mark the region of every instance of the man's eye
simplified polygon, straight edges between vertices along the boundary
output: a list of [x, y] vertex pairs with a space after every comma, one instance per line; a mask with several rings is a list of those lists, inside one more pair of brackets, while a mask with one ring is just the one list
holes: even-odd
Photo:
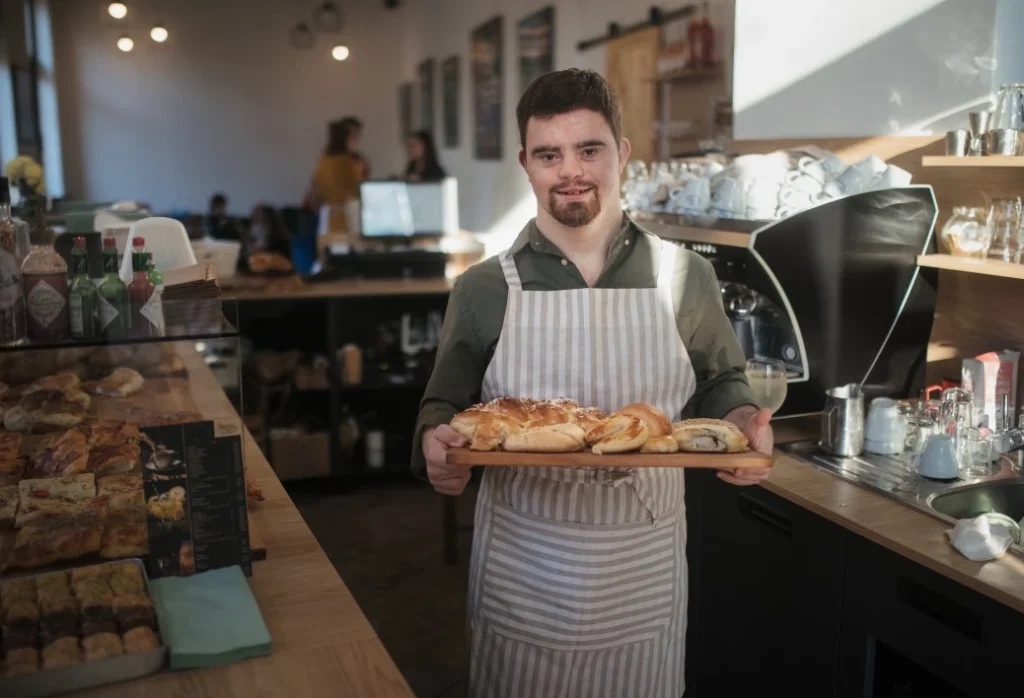
[[546, 162], [552, 162], [556, 159], [556, 155], [551, 153], [548, 153], [541, 155], [541, 159]]
[[584, 148], [582, 154], [586, 157], [592, 157], [596, 156], [598, 152], [598, 148]]

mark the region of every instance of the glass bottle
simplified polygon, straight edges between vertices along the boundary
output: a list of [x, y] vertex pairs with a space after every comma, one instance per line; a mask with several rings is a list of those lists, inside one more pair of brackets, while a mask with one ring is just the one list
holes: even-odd
[[137, 337], [158, 337], [160, 324], [155, 316], [153, 299], [156, 295], [154, 285], [147, 273], [148, 254], [145, 249], [145, 242], [143, 238], [135, 237], [132, 242], [132, 259], [133, 277], [128, 287], [128, 292], [132, 308], [131, 317], [132, 336]]
[[66, 341], [70, 338], [70, 328], [68, 302], [68, 275], [67, 264], [54, 248], [55, 232], [47, 226], [43, 206], [38, 206], [35, 212], [35, 219], [30, 232], [31, 252], [26, 256], [21, 269], [26, 305], [27, 331], [28, 337], [32, 342], [52, 343]]
[[1007, 262], [1018, 262], [1020, 254], [1020, 237], [1021, 201], [1018, 197], [992, 199], [987, 220], [987, 224], [990, 234], [990, 242], [988, 250], [988, 257]]
[[77, 235], [74, 239], [74, 246], [71, 253], [73, 260], [74, 276], [69, 289], [70, 325], [72, 338], [77, 339], [93, 340], [100, 337], [99, 304], [99, 294], [96, 286], [90, 278], [88, 269], [89, 263], [85, 238]]
[[147, 273], [150, 279], [157, 288], [163, 287], [164, 283], [162, 272], [156, 268], [152, 252], [147, 252], [148, 256], [147, 269]]
[[18, 233], [18, 225], [11, 216], [10, 191], [8, 179], [0, 176], [0, 345], [15, 345], [24, 342], [27, 338], [24, 291], [22, 284], [21, 266], [16, 249]]
[[104, 277], [98, 289], [98, 312], [101, 332], [109, 340], [119, 340], [128, 338], [131, 333], [131, 307], [127, 287], [120, 278], [118, 256], [115, 238], [107, 237], [103, 242]]

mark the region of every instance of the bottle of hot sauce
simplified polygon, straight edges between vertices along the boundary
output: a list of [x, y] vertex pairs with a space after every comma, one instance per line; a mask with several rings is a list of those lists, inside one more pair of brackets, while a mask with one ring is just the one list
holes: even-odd
[[147, 271], [148, 261], [148, 254], [145, 249], [145, 242], [143, 238], [135, 237], [132, 242], [132, 261], [133, 277], [128, 286], [128, 292], [132, 311], [131, 318], [132, 336], [137, 337], [158, 337], [160, 324], [157, 318], [153, 317], [155, 304], [153, 300], [155, 293], [155, 286], [150, 279]]
[[107, 236], [103, 242], [104, 278], [99, 287], [99, 313], [101, 328], [107, 339], [114, 340], [127, 339], [130, 335], [131, 327], [130, 323], [131, 305], [126, 286], [118, 276], [118, 258], [115, 239]]
[[96, 340], [100, 335], [99, 294], [96, 286], [89, 277], [86, 241], [83, 236], [78, 236], [73, 239], [74, 246], [71, 254], [74, 262], [74, 278], [69, 289], [70, 318], [71, 334], [74, 339]]
[[25, 293], [28, 337], [34, 342], [52, 343], [66, 341], [70, 338], [70, 327], [68, 301], [68, 276], [66, 263], [54, 248], [55, 232], [47, 226], [42, 206], [36, 209], [35, 223], [30, 231], [31, 251], [22, 264], [22, 277]]
[[704, 1], [700, 18], [696, 18], [688, 24], [687, 37], [690, 47], [690, 57], [688, 67], [692, 69], [713, 67], [715, 62], [715, 32], [710, 20], [709, 3]]

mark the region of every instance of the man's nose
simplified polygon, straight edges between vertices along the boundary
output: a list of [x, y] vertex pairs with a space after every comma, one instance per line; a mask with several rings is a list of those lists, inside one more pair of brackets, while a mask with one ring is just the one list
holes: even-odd
[[572, 180], [581, 177], [583, 173], [582, 163], [575, 154], [571, 154], [562, 159], [562, 165], [560, 175], [562, 178]]

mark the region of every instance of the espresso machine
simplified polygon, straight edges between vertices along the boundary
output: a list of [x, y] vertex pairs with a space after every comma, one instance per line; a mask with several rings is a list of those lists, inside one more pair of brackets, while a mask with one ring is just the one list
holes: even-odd
[[719, 280], [724, 308], [747, 358], [775, 359], [784, 362], [788, 376], [787, 399], [776, 416], [793, 416], [821, 411], [827, 389], [849, 383], [863, 383], [866, 400], [879, 396], [900, 398], [915, 395], [924, 387], [927, 349], [935, 306], [937, 279], [935, 270], [917, 267], [917, 256], [935, 251], [934, 228], [938, 210], [931, 186], [923, 185], [866, 192], [829, 201], [779, 221], [757, 222], [722, 219], [713, 220], [670, 214], [635, 213], [636, 221], [653, 233], [678, 243], [711, 261]]

